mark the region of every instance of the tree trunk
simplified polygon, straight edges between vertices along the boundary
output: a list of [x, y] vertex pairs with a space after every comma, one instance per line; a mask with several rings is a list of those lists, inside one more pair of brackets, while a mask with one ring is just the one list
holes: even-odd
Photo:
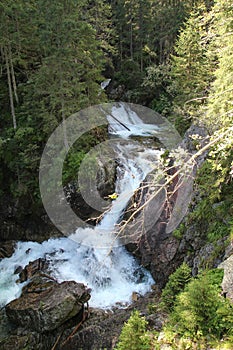
[[133, 61], [133, 21], [132, 8], [132, 4], [130, 1], [130, 56]]
[[143, 15], [143, 5], [141, 0], [139, 3], [139, 30], [140, 46], [140, 69], [142, 73], [143, 71], [143, 39], [144, 30]]
[[62, 71], [62, 67], [60, 63], [60, 95], [61, 105], [62, 121], [63, 131], [64, 143], [66, 151], [68, 152], [69, 148], [69, 146], [67, 138], [66, 119], [65, 116], [65, 104], [63, 92], [63, 84]]
[[9, 59], [9, 54], [7, 48], [5, 48], [7, 47], [3, 48], [3, 51], [5, 58], [6, 67], [7, 71], [7, 75], [8, 87], [10, 103], [12, 119], [13, 119], [13, 126], [16, 131], [17, 125], [15, 111], [13, 95], [12, 86], [12, 79], [10, 70]]
[[9, 59], [11, 71], [11, 75], [12, 83], [15, 99], [17, 103], [19, 102], [18, 97], [17, 90], [17, 86], [15, 77], [14, 68], [13, 64], [12, 59], [11, 47], [9, 45]]

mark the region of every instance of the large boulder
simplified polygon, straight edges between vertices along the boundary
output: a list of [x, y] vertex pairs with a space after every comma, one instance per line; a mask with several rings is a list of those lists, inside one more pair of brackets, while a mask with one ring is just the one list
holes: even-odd
[[112, 158], [112, 154], [104, 154], [104, 158], [99, 156], [97, 160], [99, 169], [98, 170], [96, 176], [97, 189], [101, 197], [104, 198], [111, 194], [115, 191], [116, 171], [117, 165], [116, 161]]
[[[70, 350], [83, 349], [87, 350], [100, 349], [111, 349], [115, 348], [119, 336], [123, 325], [129, 318], [132, 311], [135, 309], [139, 310], [143, 316], [147, 319], [150, 327], [154, 330], [160, 331], [164, 321], [163, 313], [162, 315], [159, 310], [155, 312], [151, 306], [157, 303], [160, 296], [158, 289], [154, 286], [153, 291], [142, 297], [138, 294], [137, 298], [133, 299], [133, 303], [126, 308], [116, 308], [109, 310], [104, 310], [89, 308], [85, 308], [84, 312], [82, 311], [76, 316], [64, 323], [58, 328], [49, 330], [42, 333], [37, 330], [41, 327], [32, 328], [28, 326], [28, 321], [26, 317], [21, 317], [20, 324], [14, 324], [9, 322], [9, 318], [6, 317], [4, 327], [1, 328], [1, 314], [4, 310], [0, 310], [0, 350], [49, 350], [53, 349], [60, 350]], [[35, 324], [41, 318], [37, 316], [38, 311], [35, 314], [34, 305], [30, 315], [36, 315], [36, 319], [31, 318], [31, 322]], [[32, 287], [36, 290], [36, 282], [27, 287], [23, 292], [33, 292]], [[63, 284], [64, 289], [67, 289], [67, 284]], [[53, 281], [51, 281], [50, 287], [53, 285]], [[51, 298], [51, 304], [55, 300]], [[44, 288], [41, 284], [39, 288]], [[51, 324], [55, 320], [51, 319]], [[52, 307], [49, 303], [48, 308]], [[46, 279], [43, 280], [46, 284]], [[43, 305], [40, 306], [43, 310]], [[34, 280], [35, 274], [32, 278]]]
[[222, 288], [224, 295], [228, 298], [233, 302], [233, 255], [232, 255], [218, 266], [223, 269], [224, 269], [224, 275], [222, 283]]
[[39, 259], [37, 261], [29, 264], [20, 274], [21, 281], [25, 281], [28, 277], [30, 278], [29, 282], [23, 287], [22, 294], [19, 298], [12, 301], [5, 307], [6, 314], [9, 320], [14, 324], [20, 327], [29, 329], [41, 333], [48, 331], [54, 330], [73, 317], [83, 312], [84, 305], [90, 298], [90, 290], [87, 289], [84, 284], [73, 282], [75, 281], [67, 281], [60, 283], [42, 271], [38, 271], [39, 268], [44, 268], [47, 264]]
[[[126, 245], [128, 250], [132, 252], [139, 258], [141, 263], [150, 270], [158, 286], [162, 289], [167, 281], [170, 274], [173, 273], [185, 258], [188, 251], [194, 251], [194, 244], [185, 235], [181, 238], [177, 237], [173, 232], [179, 226], [189, 209], [189, 204], [192, 198], [193, 188], [193, 180], [197, 167], [202, 164], [207, 154], [207, 151], [197, 159], [192, 169], [182, 177], [174, 174], [177, 169], [168, 170], [168, 175], [173, 177], [173, 181], [166, 187], [166, 191], [159, 189], [162, 184], [152, 186], [153, 182], [153, 174], [148, 175], [142, 185], [142, 188], [132, 200], [128, 209], [133, 218], [128, 226], [127, 236], [132, 238], [131, 242]], [[186, 133], [178, 151], [185, 161], [194, 154], [199, 149], [205, 145], [208, 140], [208, 136], [206, 130], [198, 126], [192, 125]], [[195, 246], [195, 252], [200, 250], [203, 243], [200, 238]], [[194, 254], [190, 263], [191, 266], [196, 255]], [[191, 239], [195, 240], [195, 231]], [[123, 218], [127, 221], [129, 215]], [[139, 211], [139, 206], [144, 209]], [[154, 194], [159, 190], [158, 195]], [[135, 210], [137, 215], [133, 215]]]
[[[137, 309], [147, 320], [150, 328], [154, 330], [160, 331], [165, 320], [163, 315], [158, 311], [154, 312], [150, 306], [157, 303], [159, 297], [158, 290], [155, 288], [152, 292], [142, 297], [138, 296], [138, 299], [126, 308], [123, 309], [119, 308], [109, 310], [89, 309], [90, 316], [75, 333], [71, 330], [65, 331], [63, 335], [66, 341], [62, 341], [59, 350], [83, 349], [87, 350], [102, 349], [115, 349], [123, 325], [129, 318], [133, 310]], [[69, 337], [70, 332], [72, 331], [73, 336]]]

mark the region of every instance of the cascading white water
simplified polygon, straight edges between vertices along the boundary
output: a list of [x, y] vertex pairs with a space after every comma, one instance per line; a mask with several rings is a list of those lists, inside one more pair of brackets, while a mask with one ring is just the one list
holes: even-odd
[[[123, 142], [119, 139], [114, 151], [118, 154], [118, 162], [116, 187], [117, 199], [112, 202], [112, 207], [104, 216], [100, 223], [94, 228], [77, 229], [69, 238], [51, 239], [40, 244], [33, 242], [19, 242], [14, 254], [9, 259], [3, 259], [0, 263], [0, 304], [2, 305], [19, 296], [23, 285], [15, 283], [18, 277], [14, 272], [18, 266], [24, 267], [28, 262], [44, 256], [50, 263], [52, 274], [58, 281], [71, 280], [84, 283], [92, 289], [90, 304], [95, 307], [108, 308], [118, 303], [126, 304], [131, 301], [132, 292], [143, 294], [150, 290], [151, 286], [154, 282], [148, 271], [138, 265], [137, 261], [121, 246], [117, 242], [116, 235], [117, 225], [128, 202], [147, 174], [154, 168], [161, 152], [160, 150], [146, 148], [138, 142]], [[119, 109], [114, 106], [108, 118], [111, 133], [127, 139], [130, 135], [152, 135], [157, 128], [154, 124], [144, 124], [135, 112], [120, 105]], [[123, 126], [123, 122], [127, 125], [127, 129]], [[112, 116], [117, 117], [118, 122]]]
[[144, 123], [139, 117], [136, 112], [132, 110], [124, 104], [119, 104], [119, 106], [112, 108], [111, 114], [107, 116], [110, 126], [109, 130], [111, 134], [119, 136], [122, 138], [127, 138], [132, 135], [137, 136], [156, 136], [159, 129], [160, 128], [156, 125], [148, 123]]

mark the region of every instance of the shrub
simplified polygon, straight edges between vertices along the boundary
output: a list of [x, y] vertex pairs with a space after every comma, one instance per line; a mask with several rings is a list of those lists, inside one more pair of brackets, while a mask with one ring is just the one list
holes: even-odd
[[222, 278], [222, 272], [217, 270], [204, 273], [197, 278], [190, 281], [183, 292], [179, 294], [170, 319], [172, 327], [175, 327], [178, 333], [182, 335], [185, 334], [194, 338], [200, 335], [206, 336], [211, 335], [219, 340], [224, 335], [231, 335], [232, 331], [233, 323], [232, 306], [229, 301], [223, 298], [220, 294], [219, 282]]
[[186, 263], [184, 263], [171, 275], [170, 275], [169, 279], [162, 293], [162, 300], [163, 304], [167, 310], [171, 311], [172, 310], [177, 296], [180, 292], [184, 290], [185, 285], [190, 281], [191, 277], [191, 270]]
[[150, 339], [146, 334], [146, 330], [147, 322], [145, 318], [140, 316], [139, 312], [137, 310], [133, 312], [132, 313], [129, 319], [124, 325], [122, 329], [116, 349], [119, 350], [149, 350], [150, 348]]

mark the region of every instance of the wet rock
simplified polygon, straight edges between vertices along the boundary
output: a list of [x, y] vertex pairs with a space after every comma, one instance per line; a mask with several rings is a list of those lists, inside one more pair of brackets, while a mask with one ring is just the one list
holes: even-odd
[[[95, 162], [91, 163], [91, 166], [88, 162], [88, 158], [82, 163], [82, 167], [79, 171], [79, 182], [74, 181], [65, 186], [64, 190], [66, 198], [74, 212], [84, 221], [88, 221], [88, 223], [94, 226], [97, 222], [99, 217], [108, 207], [112, 203], [107, 196], [115, 192], [116, 169], [117, 164], [114, 158], [113, 149], [107, 144], [104, 143], [99, 146], [100, 148], [97, 156], [95, 154]], [[91, 167], [91, 172], [90, 176], [86, 176], [87, 172], [90, 172], [90, 165]]]
[[0, 238], [1, 246], [5, 242], [11, 241], [26, 240], [33, 240], [39, 242], [41, 242], [52, 237], [58, 237], [62, 235], [54, 226], [50, 221], [43, 208], [33, 208], [33, 203], [32, 205], [31, 200], [30, 193], [27, 198], [27, 196], [23, 196], [16, 200], [14, 196], [9, 194], [3, 194], [0, 200], [0, 219], [1, 223], [0, 228]]
[[[29, 262], [29, 263], [23, 270], [19, 272], [19, 278], [18, 282], [22, 282], [21, 283], [26, 281], [29, 279], [39, 271], [44, 271], [48, 268], [48, 264], [46, 260], [40, 258], [32, 262]], [[20, 269], [20, 268], [21, 267], [17, 268]], [[17, 273], [17, 271], [14, 272]]]
[[107, 163], [101, 158], [98, 159], [99, 166], [99, 170], [97, 173], [96, 184], [97, 182], [97, 189], [99, 192], [102, 198], [103, 198], [111, 194], [115, 191], [116, 170], [117, 163], [112, 159], [112, 154]]
[[3, 221], [0, 227], [0, 241], [5, 242], [16, 240], [26, 241], [30, 240], [34, 241], [41, 242], [52, 237], [61, 237], [61, 233], [53, 226], [46, 214], [42, 216], [44, 217], [39, 217], [27, 215], [24, 217], [18, 218], [16, 217], [10, 220], [4, 219], [0, 216], [1, 221]]
[[[83, 193], [80, 192], [79, 185], [75, 181], [71, 183], [70, 183], [66, 186], [65, 186], [64, 190], [66, 198], [72, 209], [77, 216], [85, 222], [88, 221], [88, 224], [95, 226], [96, 222], [96, 218], [100, 216], [102, 212], [98, 210], [98, 206], [97, 208], [86, 200], [86, 198], [83, 198]], [[85, 195], [85, 190], [84, 193]]]
[[90, 291], [83, 284], [72, 281], [67, 281], [59, 284], [55, 279], [50, 276], [48, 270], [48, 262], [44, 259], [38, 259], [32, 262], [31, 262], [20, 272], [18, 282], [23, 282], [28, 281], [28, 283], [23, 287], [21, 296], [7, 304], [5, 308], [6, 314], [9, 320], [14, 324], [25, 329], [30, 329], [40, 333], [53, 330], [57, 328], [70, 319], [82, 312], [84, 305], [90, 298]]
[[17, 266], [14, 271], [14, 274], [19, 274], [23, 271], [23, 267], [21, 266]]
[[43, 276], [37, 276], [31, 280], [29, 284], [24, 287], [21, 297], [12, 301], [5, 307], [7, 316], [11, 322], [21, 327], [30, 329], [40, 333], [53, 330], [57, 328], [69, 319], [75, 316], [80, 312], [82, 312], [83, 306], [90, 298], [90, 293], [84, 285], [73, 281], [69, 281], [60, 283]]
[[[69, 338], [69, 336], [75, 330], [73, 328], [65, 331], [62, 340], [61, 339], [59, 350], [83, 349], [87, 350], [102, 349], [114, 349], [117, 343], [121, 331], [124, 324], [129, 318], [133, 310], [137, 309], [143, 315], [147, 318], [150, 314], [149, 310], [149, 305], [156, 304], [158, 301], [158, 295], [157, 291], [149, 293], [142, 297], [137, 294], [137, 300], [133, 301], [133, 303], [127, 307], [123, 307], [119, 308], [116, 307], [110, 310], [103, 310], [92, 308], [89, 309], [89, 317], [87, 319], [73, 336]], [[161, 320], [164, 318], [158, 314], [154, 317]]]
[[0, 245], [0, 259], [6, 258], [9, 257], [13, 254], [15, 248], [16, 242], [17, 241], [12, 240], [11, 241], [1, 242]]
[[[53, 349], [60, 350], [83, 349], [87, 350], [100, 349], [113, 349], [116, 345], [123, 325], [129, 318], [132, 312], [136, 307], [150, 322], [151, 329], [159, 329], [164, 316], [158, 314], [153, 316], [149, 311], [149, 305], [155, 305], [158, 301], [158, 294], [156, 290], [143, 297], [138, 296], [137, 300], [131, 305], [126, 308], [115, 308], [111, 310], [103, 310], [91, 308], [82, 310], [78, 315], [61, 324], [58, 328], [49, 330], [42, 333], [39, 326], [39, 331], [28, 327], [26, 317], [22, 317], [21, 324], [25, 323], [21, 326], [11, 323], [11, 327], [8, 331], [4, 333], [4, 337], [0, 338], [0, 349], [7, 350], [21, 350], [25, 349], [30, 350], [49, 350]], [[27, 296], [34, 293], [35, 295], [35, 290], [31, 291], [33, 284], [36, 288], [36, 284], [31, 281], [31, 287], [24, 289], [23, 294], [28, 292]], [[31, 322], [38, 322], [38, 319], [31, 318]], [[33, 280], [39, 277], [39, 273], [31, 279]], [[30, 312], [35, 315], [34, 309]], [[8, 317], [6, 322], [10, 323]], [[51, 303], [53, 303], [53, 298], [51, 298]], [[51, 285], [47, 288], [50, 290]], [[43, 310], [43, 305], [40, 306]], [[46, 278], [44, 282], [46, 285]], [[49, 303], [48, 308], [51, 307]]]
[[[158, 285], [162, 288], [166, 282], [169, 275], [180, 264], [176, 257], [179, 247], [179, 241], [174, 237], [170, 231], [169, 234], [166, 230], [170, 217], [168, 214], [171, 208], [174, 204], [169, 203], [169, 209], [168, 206], [166, 192], [164, 189], [159, 191], [155, 197], [154, 194], [160, 188], [157, 186], [142, 186], [143, 190], [138, 192], [135, 198], [136, 206], [135, 204], [136, 209], [144, 204], [144, 209], [136, 216], [130, 225], [128, 225], [127, 234], [124, 233], [128, 240], [131, 239], [131, 242], [127, 243], [126, 248], [139, 258], [142, 265], [148, 268], [151, 272], [153, 277]], [[153, 176], [152, 174], [147, 177], [143, 183], [151, 183]], [[149, 205], [145, 205], [146, 200]], [[175, 186], [175, 180], [172, 186]], [[168, 191], [172, 191], [171, 187]], [[175, 198], [171, 199], [174, 201]]]

